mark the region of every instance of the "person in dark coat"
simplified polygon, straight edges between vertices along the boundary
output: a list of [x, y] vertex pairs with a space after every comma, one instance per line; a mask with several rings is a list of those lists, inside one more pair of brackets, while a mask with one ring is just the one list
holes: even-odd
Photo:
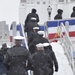
[[50, 65], [52, 68], [53, 64], [52, 61], [48, 54], [47, 55], [44, 51], [44, 47], [42, 43], [40, 43], [36, 45], [37, 49], [37, 50], [38, 51], [33, 54], [32, 55], [33, 60], [34, 64], [34, 70], [33, 71], [34, 75], [52, 75], [50, 74], [51, 72], [50, 68], [49, 70]]
[[44, 34], [44, 31], [38, 31], [37, 33], [39, 34], [39, 38], [34, 39], [33, 42], [35, 45], [39, 43], [42, 43], [49, 42], [48, 39], [47, 40], [44, 36], [43, 38]]
[[39, 38], [39, 36], [37, 32], [39, 31], [39, 27], [33, 27], [33, 32], [30, 32], [29, 36], [28, 37], [28, 42], [29, 50], [31, 53], [32, 55], [35, 51], [34, 46], [31, 46], [31, 42], [32, 43], [34, 39]]
[[54, 18], [55, 20], [62, 19], [62, 15], [63, 11], [62, 9], [58, 9], [57, 12], [58, 12], [56, 16]]
[[[32, 64], [32, 60], [30, 52], [25, 48], [26, 47], [21, 46], [22, 40], [23, 39], [25, 38], [19, 35], [18, 37], [18, 35], [14, 37], [15, 41], [15, 45], [7, 51], [6, 56], [5, 64], [9, 67], [8, 71], [8, 75], [27, 75], [28, 74], [27, 71], [27, 63], [28, 61], [31, 66]], [[27, 62], [26, 63], [26, 61], [27, 61]]]
[[35, 22], [31, 22], [29, 23], [28, 24], [25, 28], [25, 32], [27, 32], [27, 36], [29, 36], [30, 32], [33, 32], [33, 27], [36, 27], [34, 26], [39, 27], [39, 25]]
[[7, 44], [5, 43], [3, 43], [1, 48], [1, 52], [2, 50], [3, 54], [7, 54], [6, 53], [8, 49]]
[[73, 12], [71, 13], [71, 17], [75, 17], [75, 5], [73, 8]]
[[54, 71], [55, 70], [55, 72], [58, 72], [58, 62], [55, 55], [54, 51], [52, 49], [51, 45], [48, 43], [43, 43], [45, 52], [50, 55], [52, 62], [53, 60], [54, 65], [53, 65], [55, 68], [54, 70], [53, 67], [50, 67], [51, 71], [51, 75], [53, 75]]
[[1, 51], [5, 59], [6, 53], [9, 48], [8, 48], [6, 43], [3, 43], [1, 49]]
[[47, 40], [44, 36], [43, 38], [44, 32], [45, 31], [38, 31], [37, 34], [38, 32], [38, 37], [37, 37], [31, 42], [29, 46], [31, 48], [29, 49], [35, 50], [36, 53], [36, 44], [41, 43], [49, 42], [48, 39]]
[[39, 18], [38, 14], [35, 13], [37, 12], [36, 9], [32, 9], [31, 13], [28, 14], [25, 21], [26, 26], [28, 22], [37, 22], [38, 23], [39, 22]]
[[4, 63], [4, 57], [2, 53], [2, 51], [0, 51], [0, 75], [7, 75], [7, 71], [8, 72], [6, 67]]
[[39, 27], [33, 27], [33, 32], [30, 32], [28, 38], [28, 43], [31, 43], [35, 38], [39, 38], [37, 37], [39, 36], [37, 32], [40, 30]]
[[32, 9], [31, 13], [28, 14], [25, 21], [25, 32], [27, 32], [27, 33], [32, 31], [34, 26], [40, 26], [38, 25], [39, 19], [39, 17], [37, 13], [36, 14], [36, 9]]

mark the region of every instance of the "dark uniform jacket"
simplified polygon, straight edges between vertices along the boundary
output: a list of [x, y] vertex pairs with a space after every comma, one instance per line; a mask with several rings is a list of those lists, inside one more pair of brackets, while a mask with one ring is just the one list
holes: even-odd
[[39, 36], [37, 38], [33, 38], [35, 39], [29, 44], [29, 46], [31, 53], [37, 52], [36, 51], [36, 44], [48, 42], [49, 44], [49, 42], [46, 38]]
[[30, 44], [32, 43], [34, 39], [39, 38], [39, 36], [37, 32], [30, 32], [29, 34], [28, 41], [29, 49], [32, 55], [35, 51], [35, 47], [32, 45]]
[[52, 66], [53, 66], [52, 60], [51, 59], [48, 54], [47, 54], [43, 51], [37, 51], [37, 52], [32, 55], [32, 56], [34, 63], [34, 75], [50, 75], [51, 70], [49, 68], [49, 63], [51, 67]]
[[1, 48], [2, 54], [6, 54], [6, 53], [9, 48]]
[[62, 19], [62, 15], [58, 14], [54, 17], [55, 20], [60, 19]]
[[27, 75], [27, 71], [26, 62], [27, 60], [31, 65], [32, 63], [32, 61], [30, 53], [27, 49], [19, 45], [15, 45], [15, 46], [11, 48], [7, 51], [5, 64], [9, 67], [8, 71], [8, 75]]
[[41, 36], [38, 36], [40, 37], [33, 40], [33, 44], [35, 45], [39, 43], [43, 43], [48, 42], [49, 43], [48, 39], [45, 38]]
[[28, 25], [26, 26], [25, 27], [25, 32], [29, 32], [33, 31], [33, 27], [39, 27], [39, 25], [35, 22], [30, 22], [26, 24]]
[[47, 55], [48, 53], [51, 58], [53, 62], [54, 66], [55, 69], [53, 70], [53, 67], [50, 67], [52, 71], [52, 74], [50, 75], [53, 75], [54, 70], [57, 72], [58, 70], [58, 62], [56, 58], [55, 53], [53, 52], [54, 51], [47, 48], [45, 48], [45, 53], [46, 51]]
[[34, 39], [39, 38], [39, 36], [37, 32], [30, 32], [28, 37], [28, 41], [29, 43], [33, 42]]
[[29, 13], [26, 18], [25, 23], [25, 32], [29, 32], [33, 31], [33, 27], [38, 26], [39, 28], [39, 25], [37, 23], [39, 22], [39, 18], [38, 14], [34, 13]]
[[4, 62], [4, 57], [1, 51], [0, 52], [0, 74], [7, 73], [7, 69], [3, 62]]
[[75, 11], [73, 11], [71, 15], [71, 17], [75, 17]]
[[[39, 18], [38, 14], [34, 13], [29, 13], [27, 16], [26, 21], [25, 19], [25, 24], [27, 24], [29, 22], [39, 22]], [[33, 19], [34, 18], [36, 19]]]

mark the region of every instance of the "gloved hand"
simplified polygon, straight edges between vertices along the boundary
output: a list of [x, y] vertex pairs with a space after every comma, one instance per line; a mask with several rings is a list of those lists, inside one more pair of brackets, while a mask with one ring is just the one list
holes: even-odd
[[55, 72], [58, 72], [58, 64], [56, 64], [55, 67]]
[[55, 72], [58, 72], [58, 69], [55, 69]]

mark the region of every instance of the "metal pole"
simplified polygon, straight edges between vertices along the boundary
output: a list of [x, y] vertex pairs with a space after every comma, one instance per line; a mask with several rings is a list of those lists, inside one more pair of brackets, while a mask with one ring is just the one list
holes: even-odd
[[69, 22], [67, 21], [66, 20], [65, 25], [66, 29], [69, 36]]

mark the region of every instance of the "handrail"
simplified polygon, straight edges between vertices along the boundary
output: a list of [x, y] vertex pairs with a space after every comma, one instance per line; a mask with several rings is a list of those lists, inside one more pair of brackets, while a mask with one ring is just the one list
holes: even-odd
[[[63, 47], [66, 55], [68, 59], [70, 65], [72, 69], [74, 75], [75, 75], [75, 68], [74, 61], [73, 52], [75, 51], [69, 36], [69, 23], [70, 22], [66, 21], [64, 26], [63, 22], [61, 22], [61, 23], [58, 27], [59, 31], [60, 39], [59, 39], [62, 44]], [[47, 23], [45, 23], [44, 25], [46, 28], [46, 32], [48, 37], [48, 30]], [[55, 39], [54, 38], [52, 39], [51, 40], [51, 41]]]
[[[69, 36], [68, 33], [67, 29], [66, 28], [66, 24], [65, 27], [63, 23], [61, 23], [60, 28], [60, 33], [61, 41], [63, 45], [65, 51], [65, 55], [66, 54], [69, 61], [69, 63], [73, 71], [73, 74], [75, 75], [75, 69], [74, 60], [73, 56], [74, 48], [71, 41]], [[64, 32], [65, 34], [62, 33]], [[63, 30], [64, 30], [65, 31], [63, 31]]]
[[47, 21], [46, 23], [45, 21], [44, 26], [45, 37], [49, 40], [48, 36], [48, 32]]

